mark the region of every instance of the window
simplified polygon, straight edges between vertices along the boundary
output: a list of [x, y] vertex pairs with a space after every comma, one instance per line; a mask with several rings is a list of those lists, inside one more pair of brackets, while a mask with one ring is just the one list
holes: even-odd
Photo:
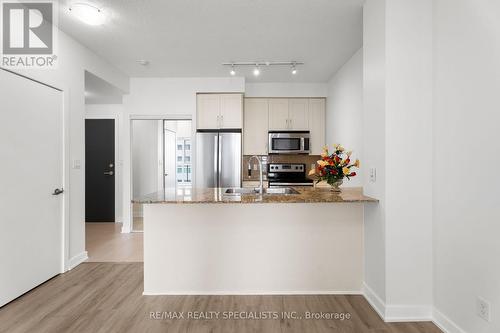
[[178, 162], [182, 162], [182, 156], [177, 156], [177, 160]]
[[185, 156], [185, 160], [186, 164], [188, 162], [190, 162], [190, 156]]
[[192, 150], [190, 148], [190, 144], [188, 143], [186, 143], [185, 146], [185, 150]]
[[177, 150], [183, 150], [183, 145], [179, 144], [177, 146]]
[[183, 172], [183, 168], [182, 167], [178, 167], [177, 169], [177, 173], [180, 174], [184, 173]]

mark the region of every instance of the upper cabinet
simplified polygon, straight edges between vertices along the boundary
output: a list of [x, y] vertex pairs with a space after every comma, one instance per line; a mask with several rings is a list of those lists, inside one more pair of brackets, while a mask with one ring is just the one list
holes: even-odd
[[326, 103], [325, 99], [321, 98], [314, 99], [309, 99], [309, 119], [310, 141], [310, 155], [319, 155], [322, 153], [322, 149], [326, 143]]
[[292, 98], [288, 99], [282, 98], [273, 98], [269, 100], [269, 130], [308, 130], [309, 112], [309, 108], [308, 99], [303, 98], [297, 99]]
[[298, 98], [296, 99], [289, 99], [289, 129], [294, 130], [305, 130], [305, 131], [309, 130], [309, 100], [304, 98]]
[[244, 117], [243, 140], [243, 155], [267, 155], [268, 149], [268, 114], [269, 106], [268, 99], [264, 98], [245, 98]]
[[219, 128], [220, 122], [220, 95], [214, 94], [197, 94], [197, 129], [214, 129]]
[[220, 114], [221, 118], [221, 124], [220, 128], [233, 129], [241, 129], [243, 123], [242, 119], [243, 115], [243, 94], [220, 94], [221, 102], [221, 110]]
[[268, 155], [268, 131], [310, 131], [310, 155], [320, 155], [326, 142], [326, 98], [245, 98], [244, 125], [243, 131], [244, 135], [244, 147], [243, 151], [244, 155]]
[[268, 100], [269, 102], [269, 130], [289, 130], [289, 99], [283, 99], [273, 98]]
[[197, 129], [242, 129], [243, 105], [243, 94], [197, 94]]

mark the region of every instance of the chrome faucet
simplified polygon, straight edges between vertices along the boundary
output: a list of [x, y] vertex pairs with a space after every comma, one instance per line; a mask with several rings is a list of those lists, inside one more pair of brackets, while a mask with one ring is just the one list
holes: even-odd
[[258, 163], [259, 163], [260, 177], [259, 193], [262, 194], [263, 194], [263, 170], [262, 161], [260, 157], [256, 155], [254, 155], [250, 157], [248, 161], [248, 176], [251, 176], [252, 168], [251, 163], [252, 159], [257, 159]]

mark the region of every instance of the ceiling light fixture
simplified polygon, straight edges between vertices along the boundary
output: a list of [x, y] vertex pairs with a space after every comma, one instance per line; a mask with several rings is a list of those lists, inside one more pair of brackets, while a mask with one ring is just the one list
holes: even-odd
[[260, 70], [258, 62], [257, 64], [256, 62], [255, 67], [253, 71], [253, 75], [255, 76], [259, 76], [260, 74]]
[[150, 61], [145, 59], [140, 59], [135, 61], [137, 62], [137, 63], [143, 66], [145, 66], [149, 65]]
[[269, 61], [256, 61], [252, 62], [237, 62], [223, 63], [222, 66], [231, 66], [230, 72], [229, 72], [232, 77], [236, 74], [236, 67], [241, 66], [239, 67], [246, 66], [253, 66], [253, 70], [252, 72], [254, 76], [258, 76], [262, 73], [260, 67], [263, 66], [269, 67], [274, 66], [290, 66], [292, 75], [296, 75], [298, 72], [297, 66], [305, 64], [303, 62], [291, 61], [273, 61], [275, 62]]
[[92, 5], [86, 3], [79, 2], [72, 4], [69, 8], [70, 13], [72, 14], [81, 21], [89, 25], [95, 26], [102, 25], [105, 21], [106, 18], [102, 10]]

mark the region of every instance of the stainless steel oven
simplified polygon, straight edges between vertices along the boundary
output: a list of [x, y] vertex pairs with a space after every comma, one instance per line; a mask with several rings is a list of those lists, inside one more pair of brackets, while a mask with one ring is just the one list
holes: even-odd
[[309, 154], [310, 150], [310, 133], [303, 131], [269, 131], [269, 154]]

